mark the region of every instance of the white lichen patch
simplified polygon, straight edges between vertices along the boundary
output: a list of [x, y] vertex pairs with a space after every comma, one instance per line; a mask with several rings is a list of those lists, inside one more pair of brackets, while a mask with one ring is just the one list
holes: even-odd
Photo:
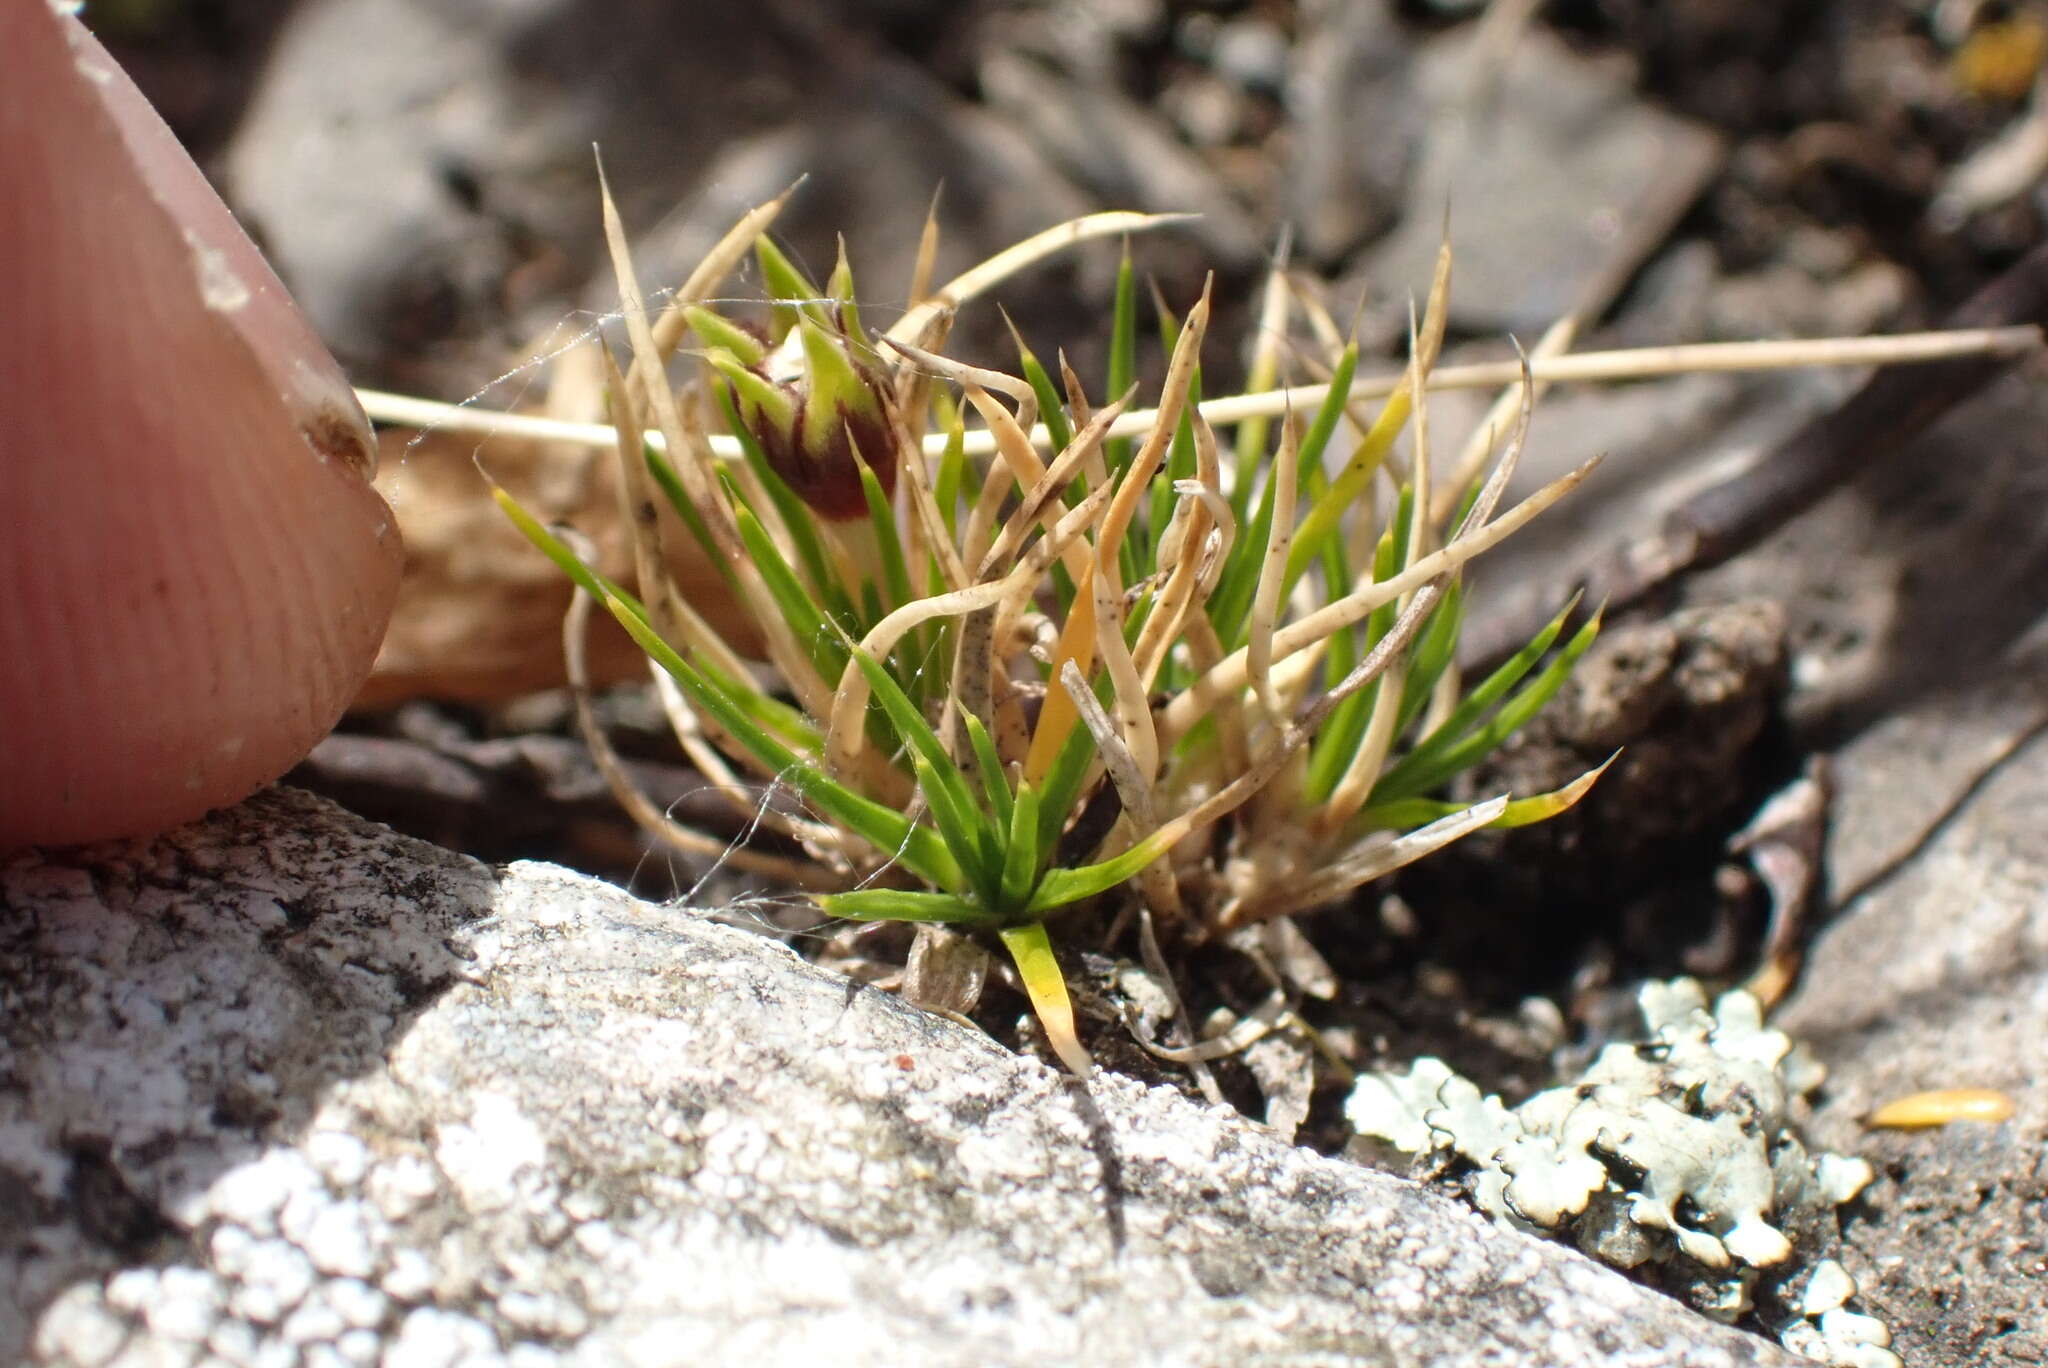
[[442, 1170], [455, 1182], [468, 1206], [484, 1211], [508, 1203], [520, 1172], [544, 1168], [547, 1157], [546, 1141], [535, 1125], [521, 1113], [515, 1099], [488, 1091], [474, 1099], [471, 1123], [441, 1127], [436, 1156]]
[[[1872, 1169], [1860, 1158], [1808, 1153], [1791, 1130], [1790, 1106], [1823, 1081], [1820, 1065], [1765, 1023], [1757, 1001], [1742, 991], [1725, 994], [1710, 1009], [1698, 983], [1680, 979], [1645, 985], [1639, 996], [1648, 1039], [1606, 1047], [1576, 1083], [1541, 1092], [1512, 1110], [1433, 1058], [1418, 1059], [1406, 1073], [1364, 1075], [1346, 1102], [1346, 1115], [1357, 1134], [1463, 1170], [1474, 1203], [1502, 1224], [1571, 1241], [1615, 1267], [1662, 1266], [1659, 1282], [1714, 1319], [1732, 1321], [1754, 1310], [1758, 1289], [1785, 1285], [1795, 1252], [1794, 1231], [1809, 1229], [1872, 1181]], [[1800, 1299], [1783, 1303], [1785, 1345], [1808, 1357], [1861, 1368], [1896, 1365], [1882, 1322], [1846, 1309], [1856, 1283], [1838, 1263], [1818, 1264]]]
[[1797, 1298], [1789, 1303], [1799, 1317], [1781, 1330], [1781, 1341], [1804, 1357], [1850, 1368], [1898, 1368], [1901, 1359], [1890, 1349], [1890, 1329], [1877, 1317], [1850, 1311], [1846, 1305], [1858, 1288], [1852, 1275], [1835, 1260], [1823, 1260], [1814, 1266]]

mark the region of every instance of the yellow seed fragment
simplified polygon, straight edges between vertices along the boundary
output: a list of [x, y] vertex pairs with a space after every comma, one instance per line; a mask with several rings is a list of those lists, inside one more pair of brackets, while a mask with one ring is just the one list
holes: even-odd
[[1971, 95], [1980, 99], [2014, 102], [2025, 98], [2032, 88], [2048, 53], [2048, 29], [2031, 17], [1987, 24], [1968, 37], [1952, 58], [1951, 73], [1956, 83]]
[[1938, 1126], [1958, 1121], [1993, 1123], [2005, 1121], [2015, 1114], [2015, 1102], [2007, 1094], [1993, 1089], [1972, 1087], [1926, 1091], [1898, 1098], [1880, 1107], [1867, 1118], [1865, 1124], [1871, 1128], [1916, 1129]]

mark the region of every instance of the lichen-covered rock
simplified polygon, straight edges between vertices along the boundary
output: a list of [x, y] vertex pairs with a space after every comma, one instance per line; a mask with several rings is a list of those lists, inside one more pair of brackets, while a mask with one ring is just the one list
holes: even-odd
[[1250, 1122], [1114, 1076], [1085, 1086], [946, 1021], [804, 964], [777, 943], [538, 865], [494, 873], [282, 790], [158, 841], [0, 862], [0, 1359], [54, 1363], [893, 1363], [951, 1364], [1305, 1362], [1560, 1364], [1787, 1362], [1772, 1346], [1708, 1322], [1563, 1248], [1497, 1229], [1445, 1196], [1285, 1144]]
[[[1785, 1265], [1795, 1250], [1790, 1233], [1814, 1230], [1873, 1179], [1863, 1160], [1807, 1152], [1791, 1129], [1790, 1107], [1822, 1081], [1821, 1069], [1782, 1032], [1765, 1027], [1757, 1000], [1740, 991], [1723, 995], [1710, 1012], [1699, 984], [1683, 979], [1644, 985], [1639, 999], [1647, 1031], [1643, 1043], [1607, 1045], [1581, 1079], [1537, 1094], [1512, 1111], [1433, 1058], [1418, 1060], [1406, 1074], [1365, 1076], [1347, 1101], [1346, 1114], [1357, 1132], [1411, 1153], [1453, 1156], [1471, 1170], [1470, 1191], [1477, 1206], [1505, 1225], [1574, 1239], [1584, 1250], [1616, 1266], [1674, 1264], [1672, 1284], [1705, 1314], [1729, 1321], [1752, 1310], [1759, 1271]], [[1865, 1368], [1897, 1368], [1883, 1324], [1844, 1309], [1854, 1280], [1840, 1298], [1816, 1310], [1811, 1289], [1796, 1313], [1820, 1318], [1818, 1328], [1795, 1318], [1786, 1342], [1811, 1356]]]

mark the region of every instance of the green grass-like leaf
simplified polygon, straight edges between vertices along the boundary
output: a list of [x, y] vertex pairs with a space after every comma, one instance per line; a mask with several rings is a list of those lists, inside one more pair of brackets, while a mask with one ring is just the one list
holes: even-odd
[[822, 678], [835, 681], [843, 671], [847, 660], [839, 625], [828, 618], [801, 583], [754, 513], [742, 504], [733, 510], [740, 537], [777, 609], [783, 614]]
[[752, 431], [740, 421], [728, 386], [722, 382], [711, 386], [728, 428], [741, 446], [743, 460], [766, 491], [780, 521], [788, 531], [811, 590], [834, 617], [850, 626], [854, 621], [853, 605], [838, 577], [831, 570], [811, 510], [770, 465]]
[[974, 799], [969, 787], [941, 741], [914, 704], [881, 663], [858, 645], [848, 644], [850, 655], [897, 735], [911, 751], [913, 766], [936, 828], [967, 876], [968, 883], [988, 906], [997, 907], [1002, 867], [1001, 833], [994, 830]]
[[[1049, 374], [1035, 355], [1025, 346], [1021, 335], [1016, 335], [1021, 372], [1032, 389], [1047, 431], [1052, 452], [1057, 454], [1068, 446], [1073, 438], [1072, 426]], [[1052, 567], [1055, 601], [1063, 614], [1071, 608], [1074, 595], [1074, 583], [1064, 565], [1056, 561]], [[1068, 499], [1077, 500], [1087, 493], [1088, 485], [1085, 478], [1077, 475], [1069, 486]]]
[[1012, 915], [1014, 910], [1024, 908], [1038, 884], [1041, 861], [1037, 844], [1039, 808], [1039, 794], [1029, 783], [1023, 783], [1016, 793], [1007, 835], [1000, 884], [1000, 906], [1005, 915]]
[[[1193, 415], [1203, 396], [1201, 368], [1198, 362], [1192, 369], [1185, 409], [1177, 426], [1167, 460], [1160, 474], [1154, 478], [1150, 496], [1142, 563], [1156, 566], [1158, 550], [1178, 498], [1173, 488], [1174, 481], [1192, 478], [1196, 466]], [[1154, 296], [1159, 330], [1164, 354], [1171, 356], [1179, 339], [1181, 324], [1159, 295], [1155, 283]]]
[[1068, 869], [1051, 869], [1041, 878], [1027, 910], [1039, 916], [1085, 898], [1107, 891], [1133, 877], [1162, 855], [1166, 848], [1166, 842], [1156, 835], [1142, 840], [1121, 854], [1094, 864]]
[[[644, 608], [635, 597], [581, 561], [566, 545], [556, 538], [503, 490], [493, 487], [493, 498], [517, 528], [576, 584], [601, 602], [614, 603], [637, 619], [648, 634], [653, 634]], [[763, 729], [783, 747], [815, 752], [823, 738], [814, 724], [797, 709], [726, 677], [707, 665], [699, 671], [706, 680], [726, 691], [732, 703], [753, 726]], [[663, 643], [669, 655], [676, 654]]]
[[886, 889], [865, 889], [842, 893], [815, 895], [814, 900], [823, 911], [836, 918], [855, 921], [896, 921], [969, 925], [989, 925], [993, 921], [987, 910], [978, 903], [951, 893]]
[[[880, 548], [884, 587], [887, 592], [881, 610], [862, 626], [870, 627], [889, 611], [911, 602], [914, 596], [897, 521], [891, 504], [872, 468], [857, 453], [855, 457], [875, 539]], [[917, 654], [925, 644], [921, 631], [906, 639], [904, 654], [906, 661]]]
[[1410, 666], [1395, 730], [1395, 736], [1404, 734], [1427, 705], [1437, 686], [1454, 659], [1463, 622], [1463, 600], [1462, 581], [1454, 577], [1446, 587], [1442, 598], [1419, 635], [1410, 657]]
[[[1584, 625], [1535, 678], [1483, 722], [1478, 720], [1491, 700], [1524, 674], [1542, 652], [1533, 648], [1554, 638], [1563, 621], [1563, 614], [1461, 704], [1449, 719], [1411, 753], [1385, 771], [1374, 788], [1368, 806], [1428, 793], [1488, 756], [1535, 715], [1562, 686], [1577, 661], [1598, 635], [1598, 616]], [[1513, 669], [1507, 685], [1490, 689]]]
[[[1072, 816], [1094, 758], [1093, 741], [1084, 727], [1076, 726], [1061, 747], [1044, 781], [1039, 814], [1039, 856], [1041, 864], [1051, 861], [1068, 819]], [[1049, 687], [1060, 687], [1056, 681]]]
[[[1011, 828], [1014, 799], [1004, 766], [986, 729], [977, 717], [968, 715], [963, 718], [963, 725], [975, 758], [988, 811], [998, 829], [1007, 831]], [[1035, 846], [1032, 857], [1037, 858]]]
[[[1512, 829], [1548, 820], [1577, 804], [1620, 753], [1561, 788], [1509, 802], [1500, 816], [1486, 825], [1492, 829]], [[1466, 804], [1421, 798], [1403, 798], [1363, 809], [1353, 823], [1357, 831], [1413, 829], [1466, 810]]]
[[550, 532], [503, 489], [492, 486], [492, 498], [520, 532], [575, 583], [600, 601], [613, 601], [645, 625], [646, 611], [638, 599], [585, 563], [564, 543]]
[[643, 443], [643, 460], [651, 476], [683, 523], [690, 535], [719, 574], [729, 593], [737, 602], [741, 599], [741, 588], [732, 567], [718, 550], [701, 513], [690, 498], [673, 466], [664, 455], [650, 443]]
[[605, 595], [606, 606], [641, 647], [671, 675], [696, 707], [712, 718], [769, 769], [827, 817], [897, 859], [914, 874], [941, 889], [958, 890], [967, 886], [965, 872], [937, 833], [911, 822], [904, 814], [844, 787], [757, 724], [726, 688], [685, 661], [616, 596]]
[[913, 753], [910, 760], [934, 827], [966, 876], [966, 887], [980, 906], [999, 913], [1005, 906], [1002, 884], [1004, 868], [1000, 838], [983, 815], [962, 803], [956, 793], [945, 784], [941, 773], [920, 754]]
[[[1125, 393], [1134, 381], [1136, 369], [1136, 288], [1129, 240], [1125, 239], [1113, 292], [1110, 340], [1104, 395], [1111, 400]], [[1109, 439], [1105, 444], [1105, 459], [1112, 482], [1130, 464], [1135, 448], [1135, 440], [1125, 437]]]
[[[1037, 402], [1041, 419], [1046, 425], [1051, 449], [1056, 453], [1072, 442], [1073, 431], [1060, 396], [1049, 374], [1035, 354], [1024, 345], [1022, 338], [1017, 336], [1021, 374], [1031, 387]], [[1085, 484], [1074, 489], [1076, 496], [1086, 493]]]
[[[1226, 650], [1242, 646], [1272, 524], [1274, 491], [1269, 475], [1250, 526], [1241, 532], [1211, 600], [1211, 618]], [[1358, 361], [1358, 347], [1352, 343], [1339, 357], [1325, 398], [1301, 442], [1298, 461], [1303, 472], [1319, 471], [1325, 449], [1342, 419]], [[1302, 567], [1320, 552], [1320, 546], [1305, 552], [1299, 534], [1289, 550], [1289, 586], [1298, 577], [1297, 556]], [[1304, 488], [1310, 487], [1305, 474]]]
[[762, 275], [762, 280], [772, 298], [778, 302], [773, 311], [775, 337], [778, 341], [794, 327], [799, 313], [807, 315], [821, 325], [829, 325], [829, 317], [821, 301], [821, 291], [809, 278], [765, 233], [755, 241], [755, 253]]
[[[1357, 753], [1376, 704], [1381, 682], [1376, 680], [1341, 702], [1325, 723], [1312, 748], [1305, 792], [1313, 803], [1326, 801]], [[1398, 602], [1384, 604], [1367, 618], [1362, 642], [1346, 634], [1332, 639], [1325, 669], [1326, 687], [1333, 687], [1387, 634], [1399, 613]], [[1405, 490], [1395, 516], [1376, 546], [1373, 564], [1373, 581], [1380, 584], [1399, 573], [1405, 561], [1407, 516], [1412, 507], [1412, 499]]]
[[950, 535], [957, 539], [960, 535], [959, 512], [962, 491], [968, 474], [968, 465], [964, 450], [964, 428], [958, 421], [948, 428], [947, 441], [939, 462], [933, 488], [935, 501]]
[[[1136, 289], [1129, 242], [1126, 238], [1115, 284], [1107, 379], [1105, 394], [1111, 400], [1128, 392], [1134, 380], [1136, 371]], [[1104, 443], [1105, 464], [1110, 484], [1115, 485], [1132, 463], [1137, 447], [1133, 438], [1111, 438]], [[1126, 537], [1118, 549], [1118, 571], [1125, 585], [1133, 584], [1143, 575], [1133, 537]]]

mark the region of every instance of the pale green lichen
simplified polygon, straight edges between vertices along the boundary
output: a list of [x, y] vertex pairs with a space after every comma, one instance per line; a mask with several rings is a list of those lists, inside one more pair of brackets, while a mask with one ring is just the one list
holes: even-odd
[[1787, 1325], [1780, 1333], [1781, 1341], [1789, 1348], [1807, 1358], [1851, 1368], [1898, 1368], [1900, 1358], [1890, 1350], [1890, 1331], [1879, 1318], [1848, 1310], [1846, 1304], [1858, 1288], [1852, 1275], [1835, 1260], [1823, 1260], [1815, 1266], [1794, 1306], [1801, 1318]]
[[[1755, 1294], [1765, 1270], [1780, 1284], [1795, 1251], [1791, 1231], [1806, 1230], [1861, 1191], [1874, 1176], [1864, 1160], [1806, 1150], [1791, 1129], [1790, 1106], [1822, 1082], [1823, 1068], [1781, 1032], [1767, 1027], [1755, 998], [1733, 991], [1709, 1006], [1696, 981], [1646, 984], [1638, 995], [1648, 1039], [1606, 1047], [1578, 1082], [1539, 1093], [1512, 1110], [1434, 1058], [1418, 1059], [1406, 1073], [1364, 1075], [1345, 1104], [1357, 1135], [1469, 1169], [1468, 1189], [1477, 1206], [1503, 1224], [1576, 1242], [1584, 1251], [1616, 1267], [1663, 1264], [1661, 1283], [1713, 1318], [1730, 1322], [1755, 1309]], [[1826, 1260], [1808, 1278], [1801, 1298], [1782, 1305], [1783, 1342], [1804, 1356], [1861, 1368], [1897, 1365], [1883, 1322], [1845, 1308], [1856, 1285], [1841, 1265]]]

